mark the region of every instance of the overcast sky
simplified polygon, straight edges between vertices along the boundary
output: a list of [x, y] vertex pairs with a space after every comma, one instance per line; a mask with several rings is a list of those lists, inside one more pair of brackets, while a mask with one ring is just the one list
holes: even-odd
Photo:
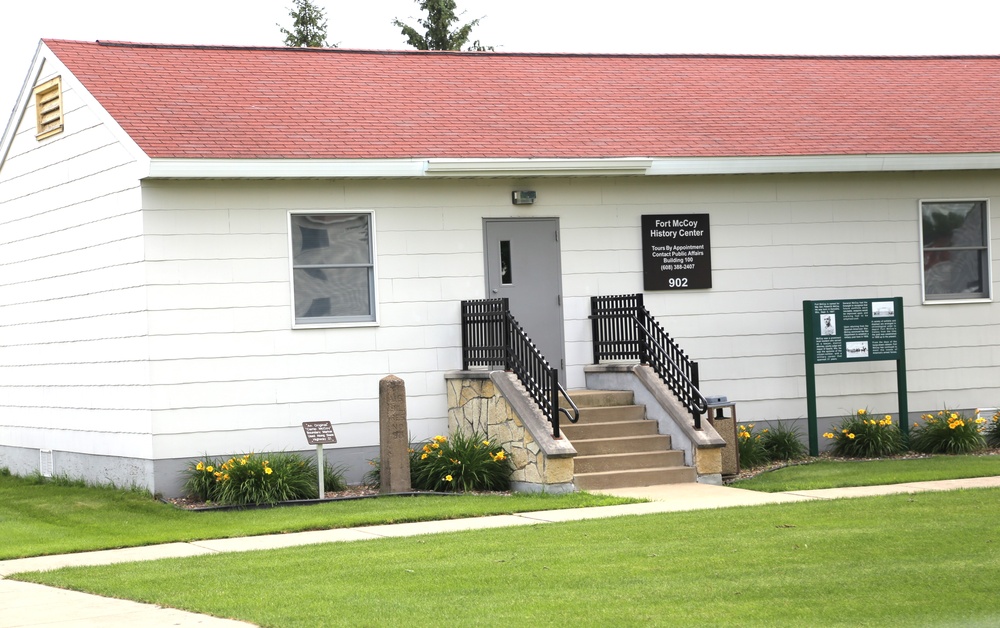
[[[608, 2], [573, 0], [457, 0], [464, 21], [483, 18], [472, 37], [501, 51], [578, 52], [843, 54], [903, 55], [916, 54], [1000, 54], [1000, 3], [995, 0], [836, 0], [615, 0]], [[195, 44], [222, 44], [280, 46], [283, 42], [277, 23], [290, 27], [289, 0], [47, 0], [43, 3], [5, 0], [0, 11], [0, 125], [6, 125], [40, 38]], [[416, 0], [314, 0], [327, 11], [329, 40], [343, 47], [370, 49], [406, 49], [404, 38], [390, 22], [396, 17], [414, 24], [419, 13]]]

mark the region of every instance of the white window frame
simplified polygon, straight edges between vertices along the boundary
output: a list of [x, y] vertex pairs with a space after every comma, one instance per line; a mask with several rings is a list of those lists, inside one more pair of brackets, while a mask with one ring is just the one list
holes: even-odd
[[[992, 252], [991, 215], [990, 200], [986, 198], [932, 198], [930, 199], [920, 199], [917, 204], [918, 223], [919, 227], [918, 242], [920, 249], [920, 279], [922, 303], [928, 305], [968, 303], [987, 303], [993, 301], [992, 270], [993, 257]], [[965, 298], [957, 296], [951, 296], [943, 298], [928, 297], [926, 287], [924, 233], [924, 224], [923, 217], [925, 204], [938, 203], [961, 203], [964, 202], [978, 202], [983, 203], [985, 212], [984, 221], [985, 225], [984, 232], [985, 247], [984, 282], [985, 295], [976, 295]]]
[[[347, 327], [370, 327], [379, 325], [379, 315], [378, 279], [375, 212], [370, 210], [288, 210], [286, 218], [288, 249], [288, 263], [290, 303], [289, 308], [292, 329], [328, 328]], [[346, 215], [362, 215], [367, 216], [370, 232], [371, 262], [372, 275], [370, 285], [371, 317], [323, 317], [311, 322], [297, 320], [295, 309], [295, 269], [292, 218], [298, 216], [329, 215], [333, 214]]]

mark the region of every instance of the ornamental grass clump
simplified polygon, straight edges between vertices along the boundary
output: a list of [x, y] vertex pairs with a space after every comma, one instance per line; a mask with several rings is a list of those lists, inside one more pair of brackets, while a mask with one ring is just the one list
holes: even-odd
[[806, 457], [807, 450], [797, 430], [780, 424], [770, 426], [761, 433], [761, 445], [769, 460], [774, 461], [786, 461], [800, 459]]
[[996, 411], [993, 415], [986, 423], [986, 427], [983, 432], [987, 446], [993, 448], [1000, 448], [1000, 411]]
[[478, 434], [467, 435], [459, 431], [450, 438], [440, 435], [413, 448], [411, 455], [411, 477], [413, 489], [420, 490], [455, 492], [478, 491], [501, 491], [509, 489], [512, 466], [506, 452], [498, 445]]
[[281, 452], [266, 454], [252, 453], [232, 457], [227, 460], [206, 458], [198, 461], [186, 471], [188, 478], [184, 488], [188, 493], [204, 501], [228, 505], [273, 504], [278, 502], [302, 499], [315, 499], [317, 495], [317, 470], [314, 462], [294, 453]]
[[741, 469], [749, 469], [767, 464], [770, 460], [768, 455], [763, 446], [763, 433], [754, 433], [755, 424], [751, 423], [749, 424], [739, 424], [737, 427], [737, 438], [739, 454], [739, 465]]
[[832, 432], [825, 433], [824, 437], [834, 441], [830, 451], [837, 456], [857, 458], [874, 458], [897, 454], [906, 450], [906, 442], [903, 434], [893, 422], [891, 416], [887, 414], [882, 418], [876, 418], [866, 409], [859, 409], [856, 413], [844, 419]]
[[910, 448], [917, 452], [932, 454], [964, 454], [984, 449], [987, 443], [982, 432], [986, 427], [987, 420], [974, 415], [970, 416], [945, 409], [936, 414], [925, 414], [921, 417], [924, 423], [914, 422], [910, 435]]

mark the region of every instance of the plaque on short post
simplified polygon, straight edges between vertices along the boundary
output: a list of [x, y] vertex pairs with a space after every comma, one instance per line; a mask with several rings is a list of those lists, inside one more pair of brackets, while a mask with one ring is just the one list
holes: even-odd
[[337, 440], [331, 422], [327, 421], [315, 421], [311, 422], [303, 422], [302, 424], [308, 443], [316, 446], [318, 482], [318, 499], [323, 499], [325, 495], [325, 477], [324, 479], [325, 465], [323, 450], [323, 444], [336, 444]]

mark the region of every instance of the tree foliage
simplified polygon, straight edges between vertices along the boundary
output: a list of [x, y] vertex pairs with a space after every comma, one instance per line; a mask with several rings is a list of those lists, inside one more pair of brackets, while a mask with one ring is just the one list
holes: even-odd
[[[452, 30], [452, 25], [459, 20], [456, 10], [457, 6], [455, 0], [418, 0], [420, 9], [426, 13], [426, 17], [417, 20], [419, 25], [426, 30], [422, 35], [413, 27], [395, 19], [392, 23], [401, 29], [402, 34], [406, 36], [408, 44], [419, 50], [462, 50], [468, 41], [473, 28], [479, 24], [480, 19], [475, 19], [466, 24]], [[484, 46], [477, 39], [466, 49], [478, 51], [494, 50], [492, 46]]]
[[281, 33], [285, 35], [285, 45], [289, 47], [336, 47], [336, 44], [330, 45], [327, 41], [327, 22], [324, 9], [316, 5], [310, 0], [292, 0], [294, 7], [289, 10], [289, 16], [293, 18], [293, 23], [291, 31], [278, 24]]

